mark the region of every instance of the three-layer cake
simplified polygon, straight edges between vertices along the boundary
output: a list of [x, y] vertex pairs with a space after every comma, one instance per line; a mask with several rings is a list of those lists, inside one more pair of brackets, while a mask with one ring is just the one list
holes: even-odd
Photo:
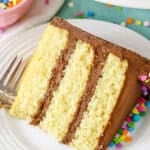
[[150, 60], [146, 59], [131, 51], [94, 36], [78, 28], [59, 18], [54, 18], [43, 34], [41, 40], [26, 69], [20, 82], [16, 99], [10, 111], [10, 114], [18, 118], [30, 120], [33, 125], [38, 125], [45, 131], [54, 135], [60, 142], [71, 145], [76, 150], [84, 150], [105, 149], [114, 136], [115, 135], [127, 116], [135, 105], [140, 95], [140, 85], [138, 82], [138, 77], [140, 73], [150, 70]]

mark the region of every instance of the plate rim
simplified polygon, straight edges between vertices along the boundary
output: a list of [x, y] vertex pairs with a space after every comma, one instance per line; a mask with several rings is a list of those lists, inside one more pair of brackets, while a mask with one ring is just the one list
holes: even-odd
[[144, 0], [127, 0], [129, 1], [123, 0], [95, 0], [95, 1], [109, 4], [113, 4], [113, 5], [126, 7], [131, 8], [146, 9], [150, 9], [150, 1]]

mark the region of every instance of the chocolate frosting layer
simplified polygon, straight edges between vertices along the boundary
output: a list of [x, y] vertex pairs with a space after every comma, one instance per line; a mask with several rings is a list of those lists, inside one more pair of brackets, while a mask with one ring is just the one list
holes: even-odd
[[42, 119], [45, 115], [47, 110], [48, 110], [49, 105], [53, 96], [53, 92], [57, 89], [60, 83], [60, 82], [64, 75], [64, 72], [63, 72], [68, 63], [70, 57], [74, 49], [76, 44], [76, 40], [71, 34], [70, 32], [68, 39], [68, 42], [67, 47], [63, 50], [62, 50], [59, 58], [58, 59], [56, 64], [57, 64], [52, 71], [52, 76], [49, 82], [48, 88], [42, 101], [39, 105], [38, 111], [37, 112], [32, 118], [31, 124], [36, 125], [38, 125]]
[[[80, 102], [76, 114], [75, 112], [74, 118], [70, 124], [68, 131], [62, 142], [67, 143], [71, 142], [75, 132], [82, 118], [84, 110], [86, 111], [89, 102], [95, 90], [96, 84], [99, 78], [106, 59], [109, 53], [112, 53], [116, 55], [121, 59], [125, 59], [128, 61], [129, 67], [126, 73], [126, 80], [124, 86], [120, 95], [117, 103], [112, 114], [109, 122], [103, 134], [99, 139], [99, 143], [96, 149], [98, 150], [102, 149], [106, 149], [109, 143], [113, 138], [136, 103], [140, 95], [140, 85], [137, 79], [139, 74], [146, 71], [150, 70], [150, 60], [146, 59], [135, 53], [127, 49], [116, 45], [97, 37], [90, 34], [78, 28], [71, 25], [67, 22], [57, 17], [55, 17], [51, 23], [52, 25], [68, 30], [70, 34], [68, 45], [66, 49], [67, 53], [71, 53], [69, 51], [73, 50], [75, 45], [76, 40], [80, 40], [88, 43], [93, 47], [95, 58], [93, 62], [93, 66], [91, 70], [87, 84], [86, 89], [81, 98], [81, 104]], [[40, 108], [38, 113], [33, 117], [33, 124], [37, 124], [42, 118], [47, 110], [51, 100], [52, 96], [52, 92], [56, 90], [63, 75], [62, 71], [67, 64], [68, 60], [65, 59], [67, 55], [65, 52], [63, 55], [63, 59], [61, 59], [61, 64], [58, 60], [58, 65], [54, 70], [52, 79], [50, 80], [50, 84], [42, 104]], [[62, 64], [62, 69], [59, 69]]]
[[95, 91], [95, 88], [99, 79], [101, 76], [101, 71], [103, 67], [104, 63], [103, 57], [102, 57], [100, 52], [102, 51], [99, 49], [98, 49], [94, 51], [95, 53], [94, 52], [94, 57], [93, 66], [90, 73], [87, 84], [86, 83], [86, 88], [83, 94], [83, 96], [82, 96], [76, 112], [74, 116], [74, 118], [70, 124], [68, 131], [65, 137], [63, 138], [62, 143], [66, 143], [64, 144], [70, 143], [73, 137], [76, 130], [79, 125], [82, 118], [83, 114], [87, 107], [89, 102], [90, 102], [91, 98]]

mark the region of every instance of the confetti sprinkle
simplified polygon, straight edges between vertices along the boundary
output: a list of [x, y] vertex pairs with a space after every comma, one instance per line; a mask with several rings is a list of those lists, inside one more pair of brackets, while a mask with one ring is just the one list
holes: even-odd
[[51, 0], [45, 0], [45, 4], [48, 5], [50, 1]]
[[140, 115], [136, 114], [134, 115], [133, 115], [132, 119], [134, 122], [138, 122], [140, 119]]
[[113, 7], [113, 5], [111, 4], [106, 4], [107, 7]]
[[92, 17], [96, 14], [92, 11], [88, 11], [86, 15], [88, 17]]
[[0, 28], [0, 33], [3, 33], [4, 31], [4, 29], [2, 28]]
[[141, 26], [142, 25], [142, 21], [140, 20], [136, 20], [135, 23], [137, 26]]
[[119, 11], [122, 11], [123, 9], [123, 8], [119, 6], [115, 8]]
[[123, 21], [120, 25], [124, 27], [126, 26], [126, 23], [124, 22]]
[[121, 144], [122, 143], [116, 145], [117, 150], [118, 149], [120, 149], [124, 146]]
[[134, 19], [131, 17], [130, 17], [126, 19], [126, 24], [130, 25], [134, 23]]
[[70, 8], [74, 7], [74, 2], [69, 2], [68, 5], [69, 9]]
[[150, 21], [144, 21], [143, 24], [145, 27], [150, 27]]
[[78, 12], [74, 14], [75, 17], [80, 18], [85, 18], [85, 16], [84, 12]]
[[0, 10], [4, 10], [12, 7], [15, 6], [21, 2], [23, 0], [0, 0]]
[[132, 141], [132, 137], [128, 136], [127, 138], [126, 136], [125, 142], [129, 143], [130, 142]]

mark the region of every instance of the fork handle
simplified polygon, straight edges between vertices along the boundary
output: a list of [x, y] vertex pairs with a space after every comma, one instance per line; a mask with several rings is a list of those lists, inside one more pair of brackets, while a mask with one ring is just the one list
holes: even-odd
[[0, 108], [5, 108], [9, 109], [13, 103], [14, 102], [14, 98], [15, 98], [13, 95], [12, 97], [10, 93], [9, 95], [4, 92], [5, 91], [0, 90]]

